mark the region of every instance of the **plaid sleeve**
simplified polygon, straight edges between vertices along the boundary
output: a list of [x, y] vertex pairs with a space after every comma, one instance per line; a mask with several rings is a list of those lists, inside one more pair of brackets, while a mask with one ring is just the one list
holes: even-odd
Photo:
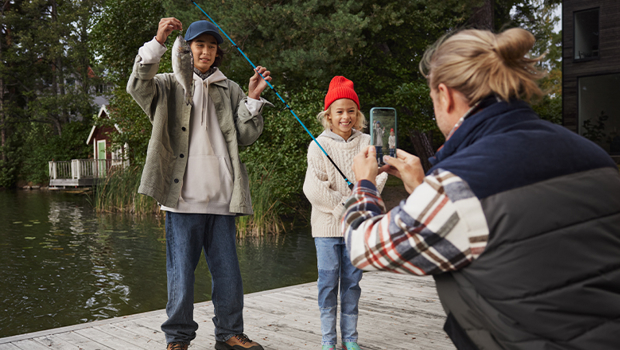
[[342, 219], [342, 228], [353, 265], [363, 270], [383, 270], [420, 275], [426, 275], [461, 269], [469, 264], [483, 252], [486, 246], [489, 232], [484, 214], [480, 203], [465, 181], [450, 172], [438, 169], [424, 180], [409, 197], [389, 212], [385, 214], [385, 206], [374, 185], [366, 180], [359, 181], [345, 204], [345, 214]]

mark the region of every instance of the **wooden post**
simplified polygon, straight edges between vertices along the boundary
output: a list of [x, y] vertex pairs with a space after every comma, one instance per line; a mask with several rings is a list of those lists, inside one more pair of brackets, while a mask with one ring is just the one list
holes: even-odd
[[56, 179], [57, 177], [57, 169], [55, 161], [49, 161], [49, 170], [50, 178], [52, 179]]

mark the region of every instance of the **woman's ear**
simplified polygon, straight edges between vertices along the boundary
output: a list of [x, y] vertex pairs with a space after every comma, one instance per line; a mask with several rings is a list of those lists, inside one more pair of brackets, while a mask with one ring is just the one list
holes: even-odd
[[440, 107], [444, 113], [449, 113], [455, 109], [454, 90], [448, 87], [444, 83], [440, 83], [437, 88], [439, 97]]

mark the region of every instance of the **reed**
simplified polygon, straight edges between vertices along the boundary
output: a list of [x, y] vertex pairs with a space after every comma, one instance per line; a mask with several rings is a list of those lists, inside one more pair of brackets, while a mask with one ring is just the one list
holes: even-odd
[[241, 216], [236, 219], [237, 237], [262, 236], [268, 233], [277, 234], [282, 233], [286, 231], [286, 226], [282, 218], [283, 214], [284, 204], [280, 201], [278, 193], [278, 186], [279, 182], [273, 171], [262, 168], [263, 171], [251, 171], [249, 176], [250, 180], [250, 188], [252, 203], [254, 214], [251, 216]]
[[104, 179], [100, 179], [95, 187], [92, 202], [95, 209], [99, 212], [123, 212], [135, 214], [150, 214], [159, 212], [159, 207], [156, 201], [150, 197], [142, 195], [137, 192], [140, 182], [142, 169], [139, 165], [126, 168], [111, 168]]
[[[287, 226], [283, 220], [285, 206], [280, 199], [280, 192], [279, 180], [274, 175], [275, 171], [262, 168], [261, 171], [250, 171], [250, 189], [254, 214], [250, 216], [241, 216], [237, 218], [236, 223], [238, 237], [259, 237], [268, 234], [277, 234], [285, 232]], [[120, 212], [136, 214], [146, 214], [159, 213], [160, 209], [156, 201], [150, 197], [138, 194], [137, 192], [140, 182], [142, 169], [139, 165], [124, 169], [120, 168], [109, 170], [106, 178], [100, 180], [95, 187], [91, 200], [93, 207], [99, 212]]]

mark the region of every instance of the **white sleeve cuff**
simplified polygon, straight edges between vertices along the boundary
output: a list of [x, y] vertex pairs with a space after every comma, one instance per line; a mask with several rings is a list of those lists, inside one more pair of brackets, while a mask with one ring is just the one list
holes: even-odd
[[261, 111], [264, 104], [266, 100], [264, 100], [261, 96], [260, 100], [257, 100], [250, 97], [247, 97], [245, 104], [252, 117], [258, 115]]
[[166, 51], [166, 47], [160, 44], [154, 37], [152, 40], [144, 44], [139, 50], [138, 54], [141, 58], [141, 64], [153, 64], [158, 63], [163, 55]]

